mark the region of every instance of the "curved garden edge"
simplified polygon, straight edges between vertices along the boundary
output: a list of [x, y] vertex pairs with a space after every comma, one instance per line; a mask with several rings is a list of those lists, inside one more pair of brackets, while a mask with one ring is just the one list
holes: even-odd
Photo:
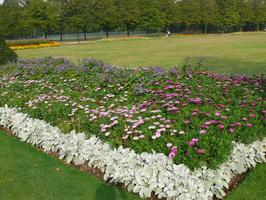
[[13, 135], [17, 136], [20, 140], [25, 141], [60, 159], [65, 159], [68, 164], [72, 163], [81, 169], [97, 176], [109, 182], [121, 185], [121, 187], [137, 193], [142, 197], [148, 197], [151, 199], [165, 198], [170, 199], [204, 199], [223, 198], [226, 194], [235, 184], [236, 180], [240, 180], [248, 170], [253, 167], [259, 162], [265, 162], [265, 150], [266, 138], [248, 145], [234, 143], [234, 149], [228, 161], [222, 164], [218, 170], [211, 170], [204, 167], [193, 172], [183, 165], [175, 165], [162, 154], [146, 154], [148, 153], [136, 154], [133, 150], [120, 148], [116, 149], [112, 149], [108, 144], [104, 143], [94, 136], [88, 139], [86, 139], [84, 134], [72, 132], [69, 134], [62, 134], [57, 127], [53, 127], [45, 122], [40, 120], [31, 119], [25, 114], [21, 113], [17, 110], [6, 107], [0, 107], [0, 125], [7, 131]]

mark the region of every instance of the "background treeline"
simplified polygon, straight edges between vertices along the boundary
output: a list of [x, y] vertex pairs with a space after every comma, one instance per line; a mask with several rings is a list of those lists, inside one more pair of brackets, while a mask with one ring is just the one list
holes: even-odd
[[187, 33], [217, 33], [239, 31], [255, 31], [264, 30], [266, 23], [266, 0], [5, 0], [0, 7], [0, 37], [11, 39], [26, 36], [34, 37], [41, 34], [46, 38], [48, 34], [61, 34], [61, 40], [64, 33], [81, 33], [86, 40], [86, 32], [93, 32], [104, 31], [107, 37], [111, 31], [125, 31], [129, 35], [130, 31], [141, 30], [147, 33], [164, 32], [168, 29], [172, 32]]

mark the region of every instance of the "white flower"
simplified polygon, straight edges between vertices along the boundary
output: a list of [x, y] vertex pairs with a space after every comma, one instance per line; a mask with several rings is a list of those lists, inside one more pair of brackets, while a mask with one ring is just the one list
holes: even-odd
[[180, 136], [181, 135], [184, 135], [186, 133], [183, 131], [179, 131]]

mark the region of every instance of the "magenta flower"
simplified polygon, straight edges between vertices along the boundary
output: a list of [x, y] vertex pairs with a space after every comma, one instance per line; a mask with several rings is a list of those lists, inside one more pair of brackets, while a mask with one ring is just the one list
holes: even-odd
[[215, 115], [215, 116], [220, 117], [221, 115], [221, 113], [220, 112], [216, 112]]
[[203, 155], [205, 154], [205, 149], [198, 149], [197, 152], [198, 154]]
[[210, 120], [210, 123], [213, 124], [217, 124], [217, 121], [215, 120]]
[[175, 153], [176, 155], [177, 151], [177, 147], [175, 146], [174, 146], [171, 148], [171, 151]]
[[220, 129], [224, 129], [224, 125], [220, 125], [218, 126]]
[[193, 146], [197, 143], [193, 141], [189, 141], [188, 144], [191, 148]]
[[251, 127], [254, 126], [250, 123], [247, 123], [246, 125], [247, 127]]
[[248, 121], [248, 119], [246, 118], [242, 118], [243, 121]]
[[255, 117], [255, 114], [249, 114], [250, 119], [251, 118]]
[[192, 140], [190, 141], [197, 142], [200, 140], [198, 138], [192, 138]]

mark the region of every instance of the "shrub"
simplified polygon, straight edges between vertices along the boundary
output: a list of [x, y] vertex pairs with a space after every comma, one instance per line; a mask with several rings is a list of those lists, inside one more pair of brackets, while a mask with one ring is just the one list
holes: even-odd
[[17, 58], [17, 56], [15, 52], [9, 48], [3, 39], [0, 39], [0, 65], [7, 63], [9, 61], [15, 61]]

